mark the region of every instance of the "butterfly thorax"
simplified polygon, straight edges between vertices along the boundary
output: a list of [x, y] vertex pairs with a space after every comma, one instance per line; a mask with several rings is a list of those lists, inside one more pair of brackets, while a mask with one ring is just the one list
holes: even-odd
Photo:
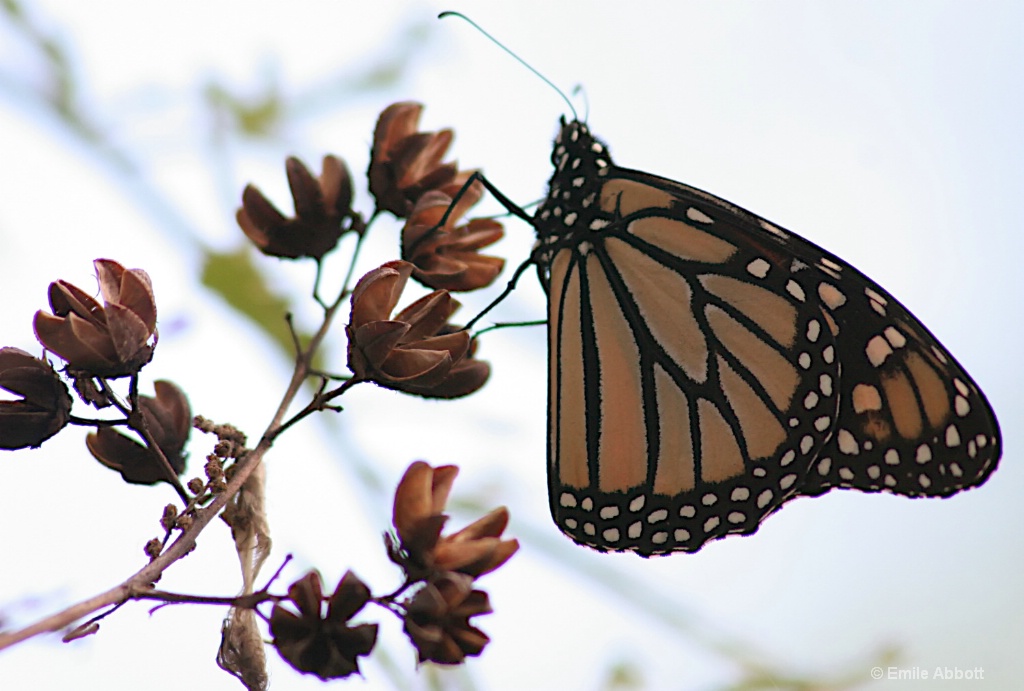
[[551, 158], [555, 171], [550, 180], [548, 197], [539, 208], [534, 218], [534, 225], [537, 231], [540, 255], [537, 260], [543, 265], [548, 264], [553, 254], [568, 244], [586, 242], [589, 234], [584, 229], [596, 232], [607, 225], [609, 214], [601, 210], [599, 200], [603, 178], [613, 165], [607, 147], [592, 135], [586, 125], [576, 120], [566, 123], [563, 117], [561, 130], [555, 140]]

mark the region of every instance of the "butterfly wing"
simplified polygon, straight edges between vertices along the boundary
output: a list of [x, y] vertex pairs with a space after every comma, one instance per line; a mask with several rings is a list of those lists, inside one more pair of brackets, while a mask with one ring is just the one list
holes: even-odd
[[835, 431], [822, 451], [800, 493], [815, 496], [836, 487], [872, 492], [886, 491], [911, 497], [944, 497], [985, 482], [996, 466], [1002, 450], [997, 420], [984, 395], [958, 362], [906, 308], [870, 279], [833, 256], [822, 254], [818, 264], [809, 270], [831, 328], [836, 331], [837, 356], [843, 369], [839, 388], [840, 416]]
[[534, 218], [539, 238], [537, 262], [549, 291], [549, 493], [554, 521], [574, 540], [601, 549], [638, 551], [642, 554], [697, 550], [708, 541], [733, 533], [753, 533], [764, 518], [794, 496], [822, 494], [833, 486], [941, 497], [983, 482], [995, 467], [1000, 445], [995, 418], [977, 387], [929, 332], [890, 296], [863, 275], [811, 243], [725, 201], [681, 183], [613, 166], [606, 149], [579, 123], [569, 123], [556, 142], [551, 193]]

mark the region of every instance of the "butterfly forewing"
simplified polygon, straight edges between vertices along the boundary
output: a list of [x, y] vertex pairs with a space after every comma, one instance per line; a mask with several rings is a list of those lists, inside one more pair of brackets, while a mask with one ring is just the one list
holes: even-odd
[[714, 196], [670, 180], [614, 166], [605, 147], [577, 121], [564, 126], [555, 147], [549, 197], [534, 216], [539, 240], [536, 259], [549, 294], [549, 493], [552, 512], [558, 526], [576, 541], [601, 549], [638, 551], [643, 554], [697, 550], [708, 541], [732, 533], [752, 533], [766, 516], [794, 496], [820, 494], [834, 486], [919, 495], [946, 495], [982, 482], [998, 460], [999, 442], [995, 419], [977, 387], [935, 339], [904, 308], [861, 274], [808, 242]]

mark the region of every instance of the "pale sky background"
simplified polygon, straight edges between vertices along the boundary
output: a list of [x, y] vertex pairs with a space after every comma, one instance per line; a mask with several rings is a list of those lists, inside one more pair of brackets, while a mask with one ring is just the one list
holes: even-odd
[[[541, 2], [136, 2], [32, 2], [28, 13], [67, 48], [83, 102], [115, 143], [147, 165], [132, 184], [18, 91], [39, 70], [34, 55], [4, 22], [0, 28], [0, 343], [39, 352], [29, 326], [50, 281], [63, 278], [92, 291], [92, 259], [105, 256], [151, 273], [160, 312], [161, 342], [142, 379], [170, 378], [187, 390], [195, 413], [236, 424], [256, 440], [269, 420], [288, 377], [287, 365], [257, 332], [199, 287], [196, 240], [225, 251], [241, 241], [232, 217], [243, 185], [251, 180], [288, 209], [283, 159], [293, 153], [315, 166], [327, 151], [345, 157], [360, 183], [376, 114], [394, 100], [426, 102], [425, 129], [456, 128], [454, 154], [465, 167], [480, 167], [511, 198], [527, 204], [545, 192], [551, 139], [565, 106], [551, 90], [465, 24], [432, 20], [440, 9], [464, 10], [567, 92], [582, 84], [578, 106], [619, 163], [708, 189], [833, 251], [884, 285], [929, 326], [982, 386], [1000, 419], [1004, 440], [1002, 465], [985, 487], [941, 502], [841, 492], [791, 503], [752, 537], [717, 541], [698, 553], [651, 560], [589, 552], [562, 538], [548, 517], [545, 483], [545, 344], [542, 328], [499, 331], [484, 338], [480, 354], [495, 370], [484, 391], [460, 402], [425, 402], [364, 386], [344, 398], [345, 412], [286, 433], [268, 458], [270, 519], [276, 545], [266, 573], [294, 552], [279, 589], [315, 564], [332, 586], [349, 566], [382, 593], [399, 577], [379, 546], [391, 509], [354, 479], [353, 463], [369, 464], [390, 489], [414, 458], [463, 467], [455, 494], [510, 508], [523, 549], [504, 569], [481, 580], [497, 612], [475, 621], [494, 640], [482, 657], [441, 680], [447, 689], [602, 689], [617, 666], [627, 666], [641, 689], [719, 689], [740, 678], [737, 664], [721, 649], [737, 645], [774, 671], [825, 678], [867, 677], [884, 649], [898, 648], [901, 669], [983, 668], [986, 689], [1018, 689], [1024, 676], [1024, 500], [1021, 328], [1024, 170], [1024, 10], [1018, 2], [913, 1]], [[128, 487], [87, 456], [81, 429], [69, 429], [37, 451], [0, 454], [0, 613], [21, 624], [106, 589], [138, 569], [172, 489]], [[0, 654], [0, 689], [241, 689], [214, 664], [222, 609], [168, 606], [149, 617], [145, 603], [132, 603], [104, 621], [98, 635], [67, 645], [45, 637]], [[275, 82], [295, 115], [273, 141], [218, 137], [201, 95], [213, 81], [243, 96]], [[238, 590], [238, 570], [225, 526], [212, 525], [191, 557], [169, 570], [161, 588], [226, 596]], [[403, 689], [428, 688], [396, 621], [372, 609], [389, 656], [371, 656], [352, 688], [393, 688], [392, 665]], [[383, 57], [404, 52], [411, 62], [394, 86], [352, 94], [334, 87]], [[505, 321], [543, 318], [544, 296], [531, 275], [493, 317]], [[396, 255], [396, 226], [385, 219], [361, 263], [363, 272]], [[293, 673], [268, 647], [274, 691], [321, 688], [318, 680]], [[513, 265], [528, 255], [531, 229], [509, 220], [500, 249]], [[301, 294], [313, 274], [309, 265], [280, 267], [266, 261], [282, 288]], [[939, 688], [937, 681], [885, 681], [863, 687], [904, 691]], [[174, 219], [155, 197], [139, 198], [139, 179], [185, 214]], [[197, 437], [187, 478], [199, 473], [209, 443]], [[341, 340], [334, 341], [333, 368], [342, 371]], [[486, 303], [488, 296], [472, 296], [463, 315]], [[308, 326], [316, 312], [299, 310]]]

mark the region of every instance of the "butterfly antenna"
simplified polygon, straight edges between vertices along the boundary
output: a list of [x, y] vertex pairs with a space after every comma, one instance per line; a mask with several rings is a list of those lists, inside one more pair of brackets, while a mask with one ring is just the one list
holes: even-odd
[[572, 113], [574, 120], [578, 120], [578, 115], [576, 110], [571, 102], [562, 90], [540, 72], [472, 20], [462, 13], [454, 11], [444, 11], [439, 14], [437, 18], [442, 19], [451, 16], [457, 17], [467, 22], [509, 55], [558, 93], [558, 94], [567, 105]]
[[577, 84], [571, 92], [574, 98], [578, 96], [583, 99], [585, 114], [583, 122], [587, 122], [589, 119], [589, 106], [590, 108], [589, 99], [585, 87], [581, 84]]

